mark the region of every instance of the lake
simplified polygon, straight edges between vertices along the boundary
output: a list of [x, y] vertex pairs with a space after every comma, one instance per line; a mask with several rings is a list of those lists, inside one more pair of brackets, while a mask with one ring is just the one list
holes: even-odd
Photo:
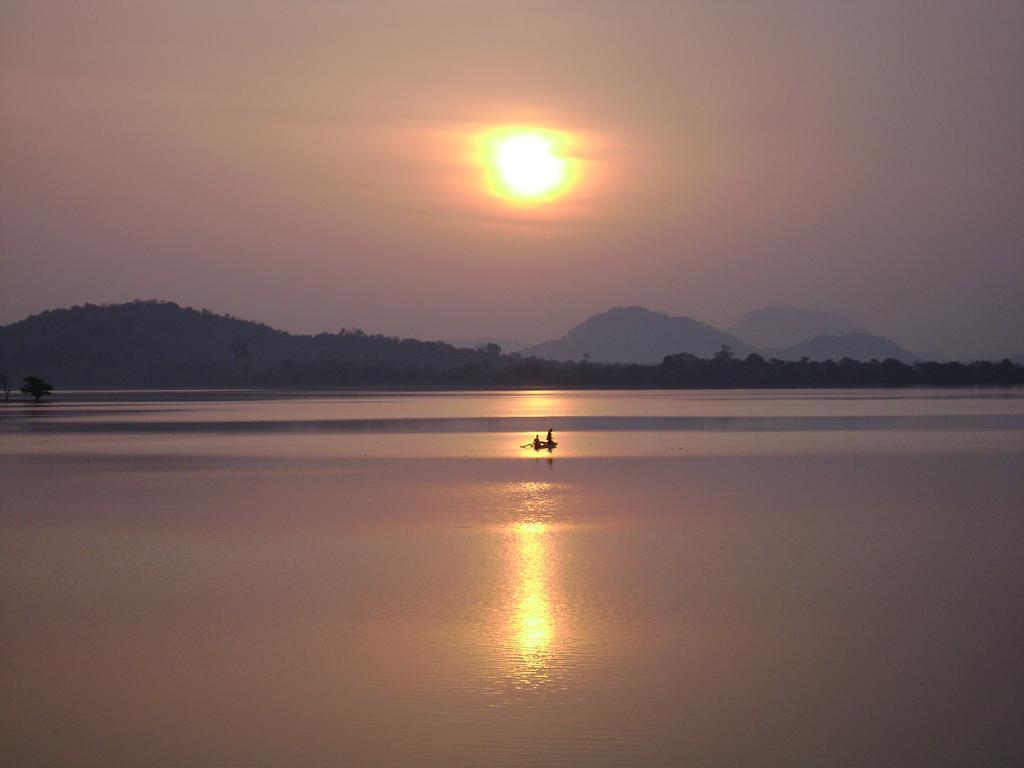
[[[456, 392], [452, 393], [66, 392], [40, 408], [11, 403], [0, 412], [0, 747], [3, 766], [547, 766], [1017, 766], [1024, 761], [1024, 391], [1010, 390]], [[551, 428], [560, 445], [552, 452], [519, 447]]]

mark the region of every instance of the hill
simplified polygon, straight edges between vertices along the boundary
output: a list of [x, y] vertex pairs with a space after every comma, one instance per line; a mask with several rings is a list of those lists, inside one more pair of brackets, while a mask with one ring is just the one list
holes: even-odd
[[755, 350], [739, 339], [692, 318], [683, 316], [674, 317], [637, 306], [615, 308], [592, 316], [560, 338], [521, 350], [523, 355], [561, 361], [580, 360], [586, 353], [591, 361], [649, 364], [661, 362], [666, 355], [687, 353], [702, 357], [711, 357], [724, 345], [730, 346], [736, 355], [745, 355]]
[[866, 333], [852, 333], [841, 335], [820, 335], [784, 349], [766, 350], [764, 354], [769, 357], [774, 357], [784, 360], [798, 360], [805, 357], [811, 360], [839, 360], [846, 358], [862, 361], [894, 359], [908, 363], [918, 361], [915, 356], [894, 342], [886, 338]]
[[[535, 354], [563, 355], [576, 360], [562, 362], [502, 353], [497, 344], [478, 349], [343, 330], [335, 334], [295, 335], [254, 322], [165, 302], [139, 301], [128, 304], [78, 307], [44, 312], [0, 328], [0, 369], [15, 386], [27, 374], [49, 379], [59, 392], [74, 387], [144, 388], [290, 387], [328, 389], [371, 386], [404, 387], [758, 387], [983, 386], [1024, 384], [1024, 368], [1007, 360], [994, 362], [904, 363], [911, 355], [888, 340], [866, 334], [818, 337], [786, 349], [758, 354], [738, 339], [690, 318], [669, 316], [636, 307], [614, 309], [591, 318], [558, 341], [533, 348]], [[599, 362], [612, 355], [652, 360], [652, 364]], [[717, 355], [722, 345], [731, 346], [735, 355]], [[591, 362], [578, 362], [584, 352], [591, 352]]]
[[138, 301], [131, 303], [99, 306], [89, 305], [46, 311], [0, 328], [0, 366], [15, 382], [25, 375], [40, 375], [61, 387], [114, 387], [241, 386], [251, 384], [346, 384], [357, 370], [375, 366], [390, 369], [396, 379], [403, 369], [451, 370], [469, 365], [487, 365], [501, 357], [496, 346], [485, 350], [460, 349], [444, 343], [395, 338], [344, 330], [336, 334], [294, 335], [259, 323], [180, 306], [172, 302]]
[[836, 313], [783, 306], [772, 306], [750, 311], [729, 328], [728, 332], [752, 346], [767, 350], [784, 349], [819, 336], [842, 336], [852, 334], [870, 334], [865, 328], [849, 318]]

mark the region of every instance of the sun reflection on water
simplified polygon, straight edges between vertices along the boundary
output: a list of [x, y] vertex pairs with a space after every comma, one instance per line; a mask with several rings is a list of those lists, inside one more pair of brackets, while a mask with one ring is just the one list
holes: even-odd
[[508, 563], [509, 585], [508, 624], [505, 644], [509, 651], [510, 676], [519, 688], [536, 688], [549, 682], [556, 671], [555, 666], [559, 636], [555, 598], [557, 591], [557, 574], [554, 561], [555, 549], [554, 488], [551, 483], [530, 482], [517, 484], [509, 490], [516, 498], [516, 518], [503, 528], [510, 541]]
[[563, 405], [564, 398], [559, 393], [543, 390], [529, 390], [519, 393], [510, 401], [511, 411], [508, 415], [535, 417], [545, 417], [557, 415], [564, 410]]
[[516, 676], [522, 680], [535, 682], [547, 676], [549, 664], [549, 652], [554, 639], [555, 629], [548, 584], [548, 525], [538, 522], [518, 523], [513, 529], [517, 540], [518, 560], [518, 574], [516, 616], [515, 622], [516, 644], [521, 662]]

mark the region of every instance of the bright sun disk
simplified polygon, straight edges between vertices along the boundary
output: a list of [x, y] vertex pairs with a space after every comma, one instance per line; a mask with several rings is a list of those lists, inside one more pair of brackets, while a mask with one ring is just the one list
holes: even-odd
[[480, 160], [487, 174], [488, 186], [492, 193], [511, 202], [526, 203], [539, 203], [551, 200], [567, 191], [573, 179], [576, 162], [566, 154], [567, 136], [547, 129], [508, 128], [495, 130], [483, 135]]

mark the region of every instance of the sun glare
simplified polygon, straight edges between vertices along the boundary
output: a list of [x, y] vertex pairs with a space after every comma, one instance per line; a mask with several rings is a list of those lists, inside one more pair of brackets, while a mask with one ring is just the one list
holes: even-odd
[[478, 151], [478, 159], [485, 171], [488, 189], [493, 194], [509, 202], [524, 204], [536, 204], [550, 201], [566, 193], [574, 183], [578, 170], [578, 161], [568, 154], [569, 138], [566, 134], [542, 128], [511, 127], [491, 130], [481, 136]]

